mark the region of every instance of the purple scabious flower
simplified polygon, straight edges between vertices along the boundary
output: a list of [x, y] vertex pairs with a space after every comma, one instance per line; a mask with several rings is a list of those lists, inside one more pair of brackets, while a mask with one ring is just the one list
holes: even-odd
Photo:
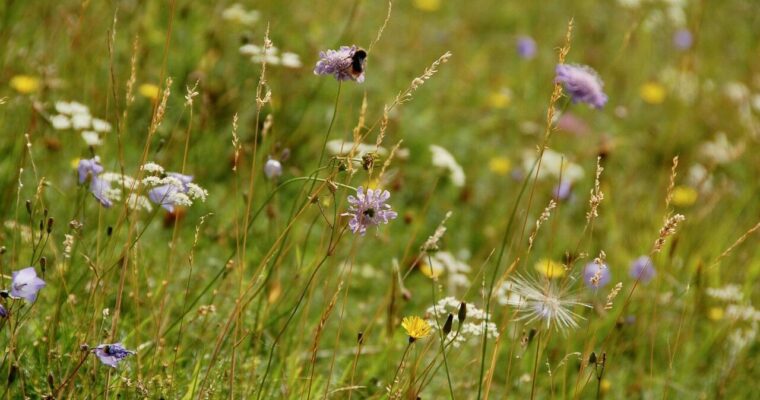
[[4, 306], [1, 303], [0, 306], [0, 318], [6, 318], [8, 317], [8, 313]]
[[559, 200], [565, 200], [569, 198], [572, 193], [572, 183], [567, 180], [563, 180], [553, 188], [553, 196]]
[[103, 364], [116, 368], [119, 362], [130, 355], [135, 354], [135, 352], [124, 348], [121, 343], [117, 343], [113, 344], [102, 344], [96, 347], [93, 351]]
[[99, 178], [99, 176], [104, 170], [97, 155], [93, 159], [84, 159], [80, 160], [77, 168], [78, 172], [79, 183], [84, 184], [89, 177], [90, 181], [89, 186], [90, 191], [93, 195], [104, 207], [108, 208], [112, 206], [112, 201], [108, 198], [107, 193], [111, 188], [110, 183]]
[[45, 281], [38, 277], [34, 268], [30, 266], [22, 270], [13, 272], [10, 293], [11, 297], [16, 298], [22, 298], [29, 302], [34, 302], [37, 296], [37, 292], [42, 289], [46, 285]]
[[566, 91], [570, 96], [574, 103], [582, 102], [587, 104], [594, 108], [599, 109], [603, 107], [608, 99], [607, 95], [603, 92], [603, 82], [595, 71], [590, 67], [583, 65], [558, 64], [555, 70], [556, 74], [555, 83], [561, 83]]
[[93, 157], [95, 158], [89, 159], [82, 159], [79, 161], [77, 169], [78, 173], [79, 183], [84, 184], [88, 176], [94, 178], [101, 174], [105, 170], [100, 163], [100, 160], [98, 156]]
[[629, 275], [634, 279], [646, 284], [654, 278], [656, 274], [653, 263], [650, 257], [646, 256], [642, 256], [632, 261], [629, 271]]
[[589, 289], [597, 289], [603, 287], [609, 283], [611, 279], [611, 274], [606, 264], [599, 264], [595, 262], [590, 262], [585, 266], [583, 276], [583, 281]]
[[536, 54], [537, 50], [537, 46], [535, 40], [529, 36], [522, 35], [518, 37], [516, 42], [517, 52], [520, 57], [527, 60], [534, 58]]
[[679, 50], [687, 50], [692, 47], [693, 41], [693, 35], [689, 30], [685, 28], [681, 28], [676, 31], [673, 35], [673, 43], [675, 47]]
[[397, 213], [391, 210], [391, 205], [384, 203], [390, 198], [390, 193], [386, 190], [379, 190], [368, 189], [365, 195], [363, 187], [357, 187], [356, 196], [348, 195], [349, 211], [341, 215], [352, 217], [348, 225], [352, 232], [364, 235], [368, 227], [378, 225], [382, 223], [387, 224], [389, 220], [397, 218]]
[[171, 213], [175, 211], [175, 206], [180, 205], [180, 199], [186, 198], [186, 196], [179, 196], [188, 193], [189, 188], [188, 184], [192, 183], [193, 176], [186, 175], [178, 173], [170, 172], [165, 175], [169, 178], [174, 178], [174, 182], [155, 187], [148, 192], [148, 196], [150, 200], [159, 205]]
[[[366, 56], [366, 52], [354, 45], [350, 46], [342, 46], [337, 50], [329, 50], [320, 52], [320, 60], [317, 62], [313, 71], [315, 75], [333, 75], [337, 81], [342, 81], [353, 80], [360, 83], [364, 81], [363, 61]], [[359, 71], [356, 71], [354, 63], [357, 52], [362, 52], [364, 56], [358, 60]]]

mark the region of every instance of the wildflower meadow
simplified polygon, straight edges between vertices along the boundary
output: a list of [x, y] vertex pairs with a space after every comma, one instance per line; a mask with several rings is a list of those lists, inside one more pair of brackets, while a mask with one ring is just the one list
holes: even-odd
[[578, 0], [559, 2], [498, 0], [88, 1], [5, 0], [0, 7], [0, 314], [0, 399], [753, 399], [759, 393], [760, 207], [760, 2], [753, 0]]

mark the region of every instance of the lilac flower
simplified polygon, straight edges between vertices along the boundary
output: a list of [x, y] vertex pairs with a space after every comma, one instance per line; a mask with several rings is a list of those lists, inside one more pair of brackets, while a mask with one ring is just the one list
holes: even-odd
[[535, 57], [537, 50], [536, 43], [534, 39], [528, 36], [519, 36], [517, 40], [517, 49], [518, 55], [522, 58], [527, 60]]
[[687, 50], [692, 47], [693, 42], [693, 38], [692, 34], [689, 30], [685, 28], [681, 28], [674, 33], [673, 38], [673, 43], [675, 47], [679, 50]]
[[16, 298], [22, 298], [29, 302], [34, 302], [37, 296], [37, 292], [47, 284], [43, 280], [38, 277], [34, 268], [30, 266], [22, 270], [13, 272], [10, 293], [11, 297]]
[[276, 179], [282, 175], [282, 166], [279, 160], [272, 159], [268, 159], [264, 166], [264, 173], [268, 179]]
[[77, 170], [78, 170], [79, 184], [84, 184], [89, 174], [93, 178], [94, 178], [101, 174], [105, 170], [100, 163], [100, 160], [98, 156], [93, 157], [95, 158], [89, 159], [81, 159], [79, 162]]
[[98, 357], [103, 364], [116, 368], [119, 362], [130, 355], [134, 354], [136, 352], [125, 349], [119, 342], [114, 344], [102, 344], [98, 346], [93, 350], [95, 355]]
[[584, 267], [583, 280], [589, 289], [597, 289], [603, 287], [609, 283], [611, 279], [611, 274], [606, 264], [598, 264], [595, 262], [590, 262]]
[[[313, 70], [315, 75], [332, 75], [339, 81], [353, 80], [360, 83], [364, 81], [363, 61], [366, 56], [366, 52], [354, 45], [350, 47], [346, 46], [342, 46], [337, 50], [328, 50], [319, 53], [320, 59]], [[353, 65], [356, 59], [359, 65]]]
[[646, 256], [641, 256], [633, 261], [630, 266], [629, 275], [634, 279], [636, 279], [643, 283], [647, 283], [655, 277], [656, 273], [653, 263], [650, 257]]
[[190, 200], [187, 194], [190, 189], [190, 184], [194, 177], [178, 173], [171, 172], [166, 175], [172, 182], [151, 189], [148, 193], [150, 200], [161, 206], [169, 212], [173, 213], [176, 205], [189, 205]]
[[565, 90], [570, 96], [574, 103], [582, 102], [588, 104], [592, 107], [598, 109], [603, 107], [608, 99], [606, 95], [603, 91], [603, 83], [597, 73], [590, 67], [583, 65], [579, 65], [557, 64], [555, 71], [556, 73], [555, 82], [563, 84]]
[[383, 191], [379, 190], [368, 189], [365, 195], [363, 187], [360, 186], [357, 190], [356, 197], [352, 195], [347, 196], [350, 204], [349, 211], [341, 215], [352, 217], [348, 224], [353, 233], [365, 234], [367, 227], [379, 225], [397, 217], [397, 213], [391, 210], [391, 206], [384, 203], [390, 198], [390, 193], [386, 190]]

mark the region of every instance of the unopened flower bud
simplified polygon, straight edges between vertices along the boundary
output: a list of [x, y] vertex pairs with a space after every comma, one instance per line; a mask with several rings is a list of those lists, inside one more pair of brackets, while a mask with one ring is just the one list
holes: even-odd
[[281, 163], [277, 160], [273, 159], [268, 159], [264, 166], [264, 173], [268, 179], [276, 179], [282, 175], [282, 167]]
[[442, 330], [443, 330], [444, 335], [448, 335], [451, 331], [452, 330], [453, 318], [453, 314], [449, 313], [445, 323]]
[[458, 320], [460, 324], [463, 323], [466, 318], [467, 313], [466, 308], [466, 303], [464, 302], [463, 301], [460, 305], [458, 312]]

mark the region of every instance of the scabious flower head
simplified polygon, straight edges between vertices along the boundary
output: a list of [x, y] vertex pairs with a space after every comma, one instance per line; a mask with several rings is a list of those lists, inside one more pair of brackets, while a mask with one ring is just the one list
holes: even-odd
[[673, 43], [675, 47], [679, 50], [687, 50], [692, 47], [693, 42], [693, 38], [692, 34], [687, 28], [682, 28], [678, 30], [673, 34]]
[[116, 368], [119, 362], [130, 355], [135, 354], [135, 352], [124, 348], [121, 343], [116, 343], [114, 344], [101, 344], [93, 350], [94, 354], [98, 357], [103, 364]]
[[339, 81], [353, 80], [360, 83], [364, 81], [365, 76], [363, 71], [356, 76], [352, 74], [352, 59], [356, 52], [360, 50], [356, 45], [349, 46], [342, 46], [337, 50], [330, 50], [319, 52], [320, 59], [313, 70], [315, 75], [332, 75]]
[[563, 180], [554, 187], [552, 192], [554, 197], [555, 197], [559, 200], [565, 200], [569, 198], [572, 193], [572, 182], [565, 180]]
[[89, 175], [93, 178], [95, 178], [101, 174], [104, 170], [103, 166], [100, 164], [100, 160], [98, 156], [93, 157], [95, 158], [89, 159], [83, 159], [79, 161], [77, 169], [78, 171], [79, 182], [80, 184], [84, 183]]
[[415, 340], [424, 338], [430, 335], [431, 331], [431, 327], [429, 323], [425, 320], [419, 317], [415, 316], [409, 317], [404, 317], [402, 321], [402, 327], [406, 332], [409, 337], [410, 343], [415, 341]]
[[597, 289], [605, 286], [611, 281], [611, 274], [606, 264], [600, 264], [594, 261], [592, 261], [585, 266], [583, 276], [584, 283], [591, 289]]
[[207, 192], [196, 184], [192, 183], [193, 177], [188, 175], [173, 172], [169, 172], [164, 179], [157, 179], [157, 177], [148, 177], [143, 182], [158, 182], [162, 185], [152, 188], [148, 193], [149, 199], [173, 214], [176, 206], [188, 206], [192, 205], [192, 200], [198, 198], [205, 200]]
[[641, 256], [633, 261], [630, 266], [629, 275], [634, 279], [636, 279], [643, 283], [647, 283], [655, 277], [656, 273], [653, 263], [650, 257], [646, 256]]
[[391, 210], [391, 205], [384, 203], [389, 199], [390, 193], [386, 190], [374, 189], [367, 189], [366, 194], [361, 186], [357, 188], [356, 196], [348, 195], [349, 208], [349, 212], [342, 214], [342, 215], [351, 217], [348, 225], [352, 232], [364, 235], [368, 227], [372, 226], [376, 226], [382, 223], [387, 224], [389, 220], [397, 218], [397, 213]]
[[563, 84], [564, 89], [570, 96], [574, 103], [582, 102], [587, 104], [594, 108], [599, 109], [603, 107], [608, 100], [607, 96], [603, 91], [603, 82], [595, 71], [590, 67], [583, 65], [558, 64], [555, 70], [556, 74], [554, 82]]
[[8, 316], [7, 310], [5, 308], [1, 303], [0, 306], [0, 318], [7, 318]]
[[22, 270], [13, 272], [10, 293], [11, 297], [18, 298], [22, 298], [29, 302], [35, 301], [38, 291], [42, 289], [46, 285], [45, 281], [38, 277], [34, 268], [30, 266]]
[[282, 166], [279, 160], [272, 159], [268, 159], [264, 166], [264, 173], [268, 179], [276, 179], [282, 175]]
[[531, 59], [535, 57], [537, 50], [537, 46], [535, 40], [529, 36], [519, 36], [516, 43], [517, 47], [517, 51], [519, 56], [524, 59]]
[[510, 295], [506, 297], [509, 305], [516, 307], [519, 314], [518, 320], [525, 320], [527, 325], [539, 320], [547, 329], [552, 327], [560, 331], [565, 331], [569, 328], [578, 328], [577, 320], [583, 318], [571, 309], [576, 306], [591, 307], [587, 304], [577, 301], [569, 292], [569, 286], [560, 286], [554, 282], [545, 279], [540, 282], [534, 279], [518, 276], [510, 280]]

